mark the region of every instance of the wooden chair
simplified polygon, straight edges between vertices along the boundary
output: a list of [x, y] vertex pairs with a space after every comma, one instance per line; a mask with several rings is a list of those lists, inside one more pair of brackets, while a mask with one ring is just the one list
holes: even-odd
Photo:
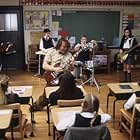
[[24, 113], [23, 115], [20, 107], [20, 104], [18, 103], [14, 103], [16, 104], [1, 105], [0, 108], [4, 108], [13, 109], [13, 113], [11, 122], [10, 127], [7, 131], [12, 133], [11, 134], [12, 140], [14, 136], [13, 137], [14, 132], [19, 132], [20, 134], [21, 140], [25, 139], [24, 138], [24, 137], [26, 130], [26, 125], [27, 121], [26, 116]]
[[38, 60], [36, 52], [39, 51], [39, 48], [37, 44], [31, 44], [31, 46], [30, 44], [28, 48], [27, 59], [27, 69], [29, 73], [30, 69], [32, 69], [36, 68], [37, 70], [38, 66], [39, 60]]
[[[119, 110], [121, 111], [120, 124], [120, 131], [122, 131], [122, 128], [126, 130], [129, 134], [130, 136], [130, 140], [133, 140], [134, 135], [135, 137], [136, 127], [136, 123], [138, 120], [137, 116], [136, 118], [136, 112], [134, 107], [132, 111], [133, 112], [123, 109]], [[140, 97], [137, 97], [135, 103], [140, 103]]]
[[58, 107], [68, 107], [77, 106], [81, 106], [81, 104], [83, 101], [83, 99], [77, 99], [73, 100], [58, 100], [57, 103]]

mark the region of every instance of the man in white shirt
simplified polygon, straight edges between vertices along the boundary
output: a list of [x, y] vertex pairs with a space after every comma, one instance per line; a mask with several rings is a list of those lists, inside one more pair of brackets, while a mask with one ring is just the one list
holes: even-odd
[[39, 47], [41, 51], [46, 52], [47, 52], [47, 49], [53, 47], [57, 46], [56, 45], [54, 39], [53, 40], [50, 36], [50, 30], [48, 29], [44, 29], [44, 36], [40, 39], [40, 43]]

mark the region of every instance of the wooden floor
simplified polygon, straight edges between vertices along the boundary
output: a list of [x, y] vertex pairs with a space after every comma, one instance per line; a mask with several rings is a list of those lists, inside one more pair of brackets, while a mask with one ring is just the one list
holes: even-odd
[[[34, 101], [43, 93], [43, 89], [45, 85], [45, 80], [41, 77], [35, 77], [33, 73], [32, 72], [18, 71], [8, 71], [8, 73], [7, 73], [10, 77], [10, 85], [32, 85], [33, 87], [33, 95]], [[100, 91], [98, 94], [97, 87], [96, 89], [95, 85], [84, 85], [85, 90], [89, 93], [93, 93], [97, 95], [99, 97], [100, 103], [100, 107], [104, 110], [102, 111], [106, 112], [106, 100], [108, 92], [108, 89], [106, 85], [107, 83], [118, 82], [121, 80], [122, 74], [122, 72], [113, 72], [109, 74], [105, 73], [107, 72], [103, 72], [101, 73], [95, 74], [95, 77], [97, 81], [100, 86]], [[46, 119], [46, 113], [45, 108], [43, 111], [37, 112], [35, 114], [35, 119], [36, 123], [34, 126], [34, 133], [35, 137], [30, 137], [28, 132], [28, 140], [52, 140], [52, 136], [48, 136], [47, 134], [48, 134]], [[108, 125], [108, 126], [110, 130], [112, 138], [112, 140], [129, 140], [129, 138], [128, 134], [124, 132], [122, 133], [119, 132], [119, 122], [120, 108], [122, 108], [124, 102], [122, 101], [118, 101], [116, 107], [117, 105], [116, 112], [116, 116], [115, 129], [113, 126], [111, 121]], [[132, 76], [133, 81], [137, 81], [140, 80], [139, 73], [140, 75], [140, 69], [133, 71]], [[22, 109], [25, 114], [27, 114], [27, 117], [30, 123], [30, 113], [28, 109], [28, 106], [22, 106]], [[110, 99], [109, 110], [110, 115], [112, 115], [112, 105], [113, 97]], [[17, 133], [15, 136], [15, 139], [19, 139]], [[10, 136], [8, 133], [7, 135], [10, 140]], [[52, 134], [52, 129], [51, 132]]]

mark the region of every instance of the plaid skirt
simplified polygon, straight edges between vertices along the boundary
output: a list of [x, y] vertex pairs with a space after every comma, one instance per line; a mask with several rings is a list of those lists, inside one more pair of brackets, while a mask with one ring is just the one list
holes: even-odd
[[124, 64], [133, 65], [135, 64], [134, 57], [133, 55], [128, 55], [127, 59], [124, 61]]

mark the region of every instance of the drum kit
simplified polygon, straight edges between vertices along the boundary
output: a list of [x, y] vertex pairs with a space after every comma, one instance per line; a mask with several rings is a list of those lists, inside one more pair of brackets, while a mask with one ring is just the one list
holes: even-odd
[[[94, 55], [96, 51], [97, 48], [96, 41], [93, 40], [89, 43], [86, 44], [90, 46], [88, 47], [90, 48], [93, 50], [92, 55], [92, 60], [90, 60], [83, 62], [79, 61], [75, 61], [75, 65], [74, 74], [76, 78], [76, 79], [80, 79], [78, 78], [82, 79], [82, 85], [86, 84], [87, 83], [93, 84], [93, 82], [96, 86], [99, 92], [99, 87], [96, 80], [94, 76], [94, 69], [95, 71], [94, 62]], [[90, 73], [90, 77], [87, 76], [87, 72], [89, 76]]]

